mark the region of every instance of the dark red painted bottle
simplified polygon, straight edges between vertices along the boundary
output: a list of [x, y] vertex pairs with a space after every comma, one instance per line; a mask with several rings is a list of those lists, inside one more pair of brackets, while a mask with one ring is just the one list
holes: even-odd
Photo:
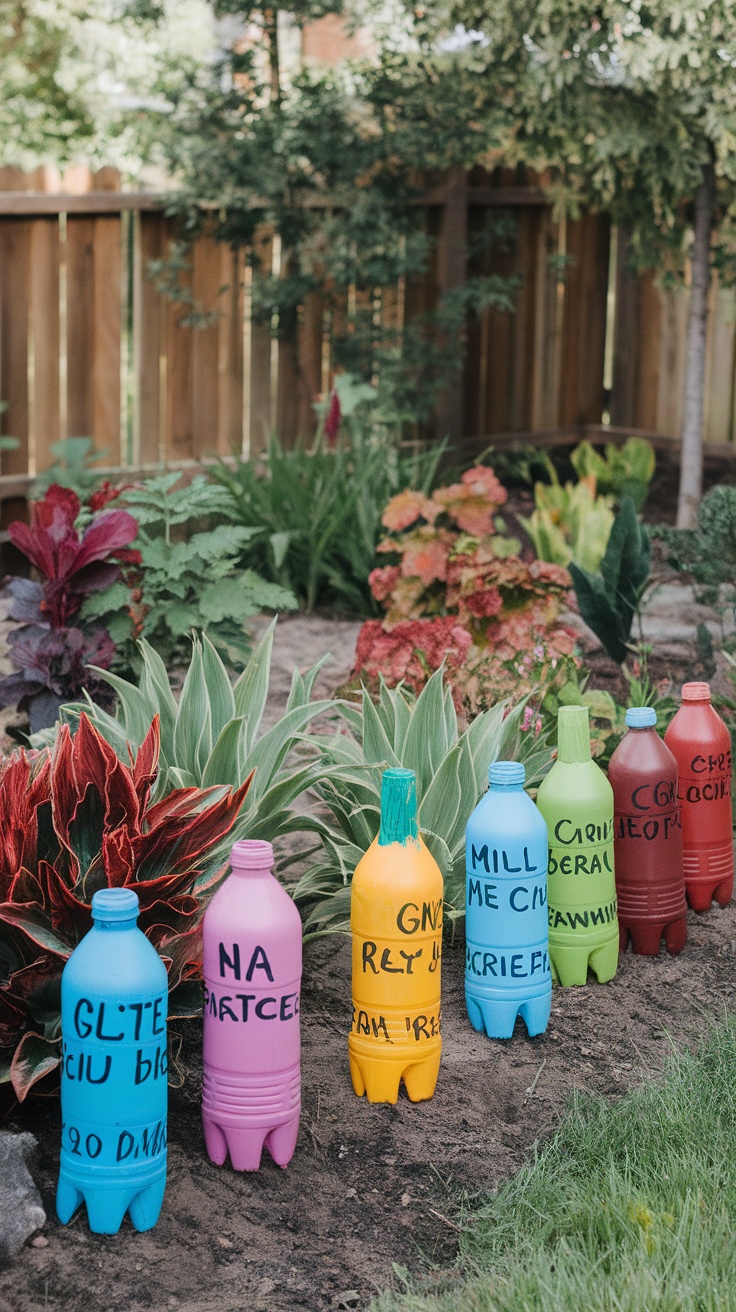
[[710, 703], [710, 688], [707, 682], [692, 682], [682, 685], [682, 704], [666, 731], [665, 742], [677, 760], [679, 777], [679, 797], [682, 821], [685, 886], [688, 903], [696, 911], [705, 911], [714, 899], [723, 907], [730, 901], [733, 890], [734, 867], [731, 798], [731, 747], [728, 729]]
[[614, 859], [619, 921], [619, 950], [625, 951], [630, 936], [634, 953], [658, 956], [663, 934], [668, 951], [673, 954], [682, 950], [686, 941], [686, 905], [683, 870], [682, 830], [678, 796], [678, 772], [676, 759], [656, 732], [656, 713], [651, 707], [635, 707], [626, 711], [628, 731], [612, 755], [608, 773], [614, 796]]

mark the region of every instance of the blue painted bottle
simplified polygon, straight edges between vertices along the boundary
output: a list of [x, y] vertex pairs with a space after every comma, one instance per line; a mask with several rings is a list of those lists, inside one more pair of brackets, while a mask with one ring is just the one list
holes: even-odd
[[63, 970], [61, 990], [62, 1044], [61, 1106], [62, 1146], [56, 1204], [59, 1220], [66, 1225], [82, 1203], [86, 1204], [89, 1226], [94, 1233], [116, 1234], [127, 1210], [134, 1227], [140, 1231], [151, 1229], [158, 1219], [165, 1187], [167, 1130], [167, 973], [155, 949], [137, 927], [138, 899], [132, 888], [108, 888], [95, 893], [92, 900], [93, 927], [76, 948]]
[[552, 985], [548, 949], [547, 881], [548, 837], [545, 819], [524, 790], [525, 770], [523, 763], [500, 761], [489, 766], [489, 788], [470, 816], [466, 830], [466, 956], [465, 989], [468, 1016], [474, 1028], [493, 1038], [511, 1038], [518, 1013], [522, 1016], [531, 1037], [543, 1033], [549, 1021]]

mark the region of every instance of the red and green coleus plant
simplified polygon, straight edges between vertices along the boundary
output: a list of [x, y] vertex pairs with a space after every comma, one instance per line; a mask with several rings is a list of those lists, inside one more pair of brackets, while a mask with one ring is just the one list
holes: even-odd
[[238, 816], [252, 776], [239, 788], [176, 789], [155, 805], [149, 800], [158, 765], [160, 735], [157, 717], [131, 764], [124, 764], [83, 713], [74, 737], [64, 725], [52, 749], [29, 753], [19, 750], [0, 763], [0, 1030], [0, 1083], [9, 1082], [18, 1100], [57, 1067], [60, 1057], [60, 976], [66, 960], [91, 925], [90, 902], [95, 891], [107, 887], [131, 887], [140, 898], [140, 924], [168, 967], [171, 1011], [190, 1015], [193, 1008], [193, 983], [201, 974], [200, 924], [207, 901], [223, 873], [217, 850]]
[[[495, 678], [508, 683], [507, 662], [541, 649], [550, 657], [570, 654], [575, 638], [558, 619], [572, 581], [565, 568], [521, 556], [521, 542], [508, 535], [500, 513], [508, 495], [490, 467], [478, 466], [465, 472], [458, 483], [436, 489], [430, 497], [409, 489], [390, 500], [381, 521], [391, 533], [379, 543], [378, 551], [394, 558], [387, 566], [373, 570], [369, 580], [372, 593], [386, 611], [385, 620], [365, 623], [357, 643], [355, 675], [375, 680], [380, 674], [391, 687], [401, 680], [416, 693], [443, 661], [455, 689], [455, 702], [474, 714], [481, 708], [475, 694], [467, 699], [464, 690], [472, 672], [473, 687], [490, 693]], [[498, 687], [499, 698], [509, 691]]]
[[43, 694], [57, 700], [76, 700], [86, 688], [94, 697], [105, 696], [105, 687], [86, 666], [110, 667], [114, 653], [113, 642], [104, 627], [79, 626], [78, 615], [86, 595], [106, 589], [118, 579], [122, 565], [141, 560], [138, 552], [128, 549], [138, 532], [137, 520], [125, 510], [107, 510], [97, 513], [82, 532], [77, 528], [80, 502], [73, 490], [52, 485], [41, 500], [31, 504], [31, 523], [13, 522], [8, 530], [11, 542], [22, 552], [41, 575], [40, 581], [14, 577], [6, 581], [2, 593], [8, 617], [20, 625], [9, 635], [10, 656], [13, 672], [0, 681], [0, 705], [26, 705]]

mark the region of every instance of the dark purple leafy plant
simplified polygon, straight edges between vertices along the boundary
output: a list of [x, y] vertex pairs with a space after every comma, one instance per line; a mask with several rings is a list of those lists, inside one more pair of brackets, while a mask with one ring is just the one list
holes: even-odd
[[105, 698], [104, 688], [87, 665], [109, 668], [114, 655], [114, 645], [106, 628], [84, 628], [73, 624], [88, 593], [106, 589], [119, 578], [121, 564], [138, 563], [139, 553], [127, 549], [139, 531], [136, 519], [123, 510], [100, 512], [81, 534], [75, 525], [81, 505], [74, 491], [52, 484], [42, 500], [31, 504], [31, 523], [12, 522], [8, 531], [11, 541], [31, 562], [42, 576], [42, 581], [8, 578], [2, 591], [7, 617], [20, 625], [9, 635], [10, 656], [13, 672], [0, 681], [0, 706], [17, 704], [22, 710], [41, 699], [52, 724], [59, 702], [79, 699], [84, 690]]

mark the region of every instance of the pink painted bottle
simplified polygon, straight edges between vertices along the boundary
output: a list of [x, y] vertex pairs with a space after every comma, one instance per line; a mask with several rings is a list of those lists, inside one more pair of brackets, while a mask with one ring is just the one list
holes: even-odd
[[269, 841], [245, 840], [232, 845], [231, 873], [211, 900], [203, 921], [204, 959], [203, 1127], [208, 1156], [218, 1166], [229, 1156], [234, 1170], [258, 1170], [264, 1142], [276, 1164], [286, 1168], [294, 1152], [300, 1119], [300, 1032], [299, 1007], [302, 963], [302, 930], [300, 916], [291, 898], [273, 875], [273, 849]]

